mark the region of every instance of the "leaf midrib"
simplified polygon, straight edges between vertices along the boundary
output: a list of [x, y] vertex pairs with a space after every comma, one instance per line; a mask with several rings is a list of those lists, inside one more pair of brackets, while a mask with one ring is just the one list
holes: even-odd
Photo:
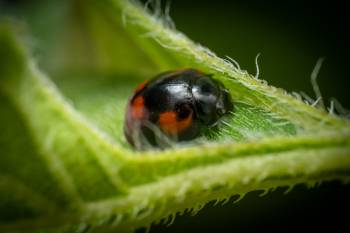
[[[300, 157], [300, 154], [315, 153], [332, 154], [331, 151], [338, 151], [339, 155], [333, 153], [333, 156], [327, 156], [332, 162], [342, 157], [346, 162], [343, 163], [344, 169], [331, 170], [327, 172], [305, 174], [278, 176], [272, 176], [266, 177], [261, 180], [255, 178], [250, 180], [255, 182], [247, 183], [243, 182], [240, 186], [223, 186], [224, 190], [217, 192], [210, 191], [206, 193], [202, 189], [198, 189], [192, 194], [186, 194], [181, 204], [170, 200], [174, 200], [165, 193], [170, 190], [163, 189], [161, 196], [167, 197], [167, 209], [160, 212], [152, 212], [147, 218], [139, 219], [129, 216], [134, 211], [137, 215], [137, 210], [132, 208], [152, 208], [152, 206], [159, 209], [159, 204], [165, 201], [160, 197], [154, 199], [154, 194], [160, 191], [160, 187], [167, 187], [164, 183], [171, 184], [173, 180], [187, 180], [192, 178], [199, 181], [206, 181], [201, 176], [190, 174], [197, 173], [206, 174], [208, 170], [214, 169], [215, 171], [222, 172], [224, 167], [229, 167], [237, 161], [248, 163], [251, 157], [245, 158], [234, 158], [223, 164], [212, 164], [209, 166], [187, 170], [152, 183], [135, 187], [130, 189], [127, 196], [121, 196], [111, 199], [103, 199], [99, 201], [81, 203], [80, 208], [75, 211], [59, 215], [55, 215], [55, 220], [50, 216], [33, 220], [31, 219], [19, 221], [16, 225], [16, 230], [27, 230], [31, 228], [59, 226], [62, 223], [78, 224], [82, 217], [89, 223], [103, 222], [108, 221], [112, 215], [128, 216], [132, 218], [123, 222], [117, 227], [122, 228], [131, 225], [141, 227], [147, 225], [150, 219], [154, 219], [154, 215], [158, 215], [158, 220], [162, 219], [166, 216], [174, 213], [181, 212], [188, 208], [189, 204], [195, 207], [191, 200], [196, 200], [197, 205], [203, 205], [213, 200], [221, 201], [225, 200], [234, 195], [243, 195], [254, 190], [268, 190], [274, 187], [293, 186], [297, 184], [310, 182], [312, 184], [320, 181], [335, 180], [350, 181], [350, 174], [348, 168], [350, 164], [350, 158], [346, 155], [350, 148], [349, 145], [341, 149], [335, 147], [323, 148], [319, 150], [296, 150], [291, 153], [280, 153], [277, 158], [289, 157], [289, 154]], [[8, 226], [4, 225], [0, 226], [2, 230], [13, 230], [13, 225], [9, 224]], [[268, 160], [273, 159], [274, 155], [264, 154], [264, 157]], [[230, 180], [223, 180], [217, 184], [222, 185]], [[252, 155], [252, 157], [261, 157], [262, 155]], [[150, 201], [145, 207], [145, 200]], [[173, 183], [171, 190], [175, 188]]]
[[[327, 132], [323, 135], [319, 131], [317, 134], [305, 135], [299, 135], [291, 137], [275, 137], [248, 142], [221, 144], [215, 144], [207, 146], [183, 148], [177, 148], [174, 150], [167, 150], [163, 151], [159, 150], [139, 153], [129, 150], [116, 150], [114, 143], [112, 145], [110, 140], [104, 140], [98, 130], [90, 121], [89, 124], [94, 126], [95, 130], [91, 130], [98, 141], [105, 150], [112, 156], [117, 153], [124, 158], [122, 164], [118, 164], [121, 170], [126, 169], [126, 172], [132, 176], [147, 178], [146, 182], [134, 182], [123, 177], [123, 183], [129, 186], [142, 184], [154, 181], [158, 177], [171, 175], [203, 165], [222, 163], [232, 158], [246, 157], [252, 154], [260, 154], [284, 152], [301, 149], [311, 149], [327, 148], [328, 146], [345, 145], [350, 145], [350, 131], [346, 128], [342, 131]], [[69, 111], [63, 114], [73, 128], [78, 132], [81, 130], [78, 125], [83, 125], [88, 122], [83, 116], [75, 116], [77, 113], [75, 109], [70, 107]], [[177, 162], [185, 164], [184, 166], [165, 174], [162, 171], [161, 166], [175, 166]], [[154, 173], [154, 178], [139, 168], [140, 165], [152, 165]], [[63, 97], [59, 99], [51, 95], [53, 90], [49, 91], [45, 93], [63, 106], [68, 106]], [[119, 173], [111, 172], [107, 172], [107, 175], [113, 180], [120, 182], [120, 178], [114, 177]], [[41, 78], [32, 77], [38, 85], [43, 85], [47, 88], [50, 83], [46, 84], [42, 83]], [[93, 147], [91, 148], [97, 160], [103, 160], [96, 149]], [[80, 119], [85, 119], [77, 125], [75, 124]], [[186, 164], [191, 164], [191, 167], [187, 167]], [[34, 136], [35, 130], [31, 129]], [[42, 74], [34, 72], [39, 76]], [[17, 108], [21, 108], [19, 103]], [[91, 147], [87, 142], [87, 146]]]

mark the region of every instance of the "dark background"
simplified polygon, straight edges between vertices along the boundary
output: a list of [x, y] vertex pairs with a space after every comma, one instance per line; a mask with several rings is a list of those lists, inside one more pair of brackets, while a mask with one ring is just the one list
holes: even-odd
[[[255, 75], [255, 56], [260, 52], [259, 65], [261, 78], [266, 80], [271, 84], [292, 91], [298, 92], [303, 91], [315, 98], [310, 81], [310, 75], [318, 59], [324, 56], [325, 60], [318, 76], [318, 82], [325, 102], [329, 107], [329, 98], [334, 97], [340, 101], [344, 106], [349, 107], [350, 93], [349, 56], [350, 52], [348, 31], [350, 30], [348, 7], [339, 1], [329, 1], [324, 3], [320, 1], [261, 1], [257, 0], [235, 1], [216, 0], [212, 1], [198, 1], [172, 0], [170, 14], [176, 25], [177, 29], [183, 32], [195, 41], [209, 48], [221, 57], [228, 55], [238, 61], [241, 67]], [[350, 185], [342, 185], [338, 182], [329, 182], [310, 189], [303, 185], [296, 186], [290, 193], [284, 195], [285, 188], [279, 188], [265, 196], [259, 198], [259, 192], [253, 192], [234, 205], [230, 200], [225, 206], [209, 204], [195, 216], [188, 214], [177, 216], [175, 222], [169, 227], [162, 225], [152, 226], [150, 233], [163, 232], [281, 232], [289, 231], [298, 232], [322, 230], [332, 232], [349, 231], [350, 209]], [[145, 231], [141, 228], [139, 232]]]
[[350, 26], [348, 9], [342, 1], [276, 1], [242, 0], [227, 1], [223, 0], [207, 1], [197, 1], [173, 0], [171, 6], [171, 15], [178, 29], [195, 41], [209, 48], [221, 57], [228, 55], [236, 60], [245, 69], [255, 75], [255, 57], [259, 53], [260, 78], [267, 80], [271, 84], [288, 90], [297, 92], [304, 91], [312, 97], [314, 96], [310, 82], [310, 75], [318, 59], [324, 57], [324, 62], [318, 77], [319, 86], [326, 102], [332, 97], [337, 98], [343, 105], [348, 106], [350, 81], [349, 68], [350, 41], [349, 32]]
[[[243, 199], [236, 203], [231, 202], [238, 197], [234, 197], [226, 204], [213, 206], [213, 202], [209, 204], [195, 216], [188, 214], [181, 216], [177, 216], [173, 224], [167, 227], [165, 224], [153, 225], [149, 233], [202, 232], [233, 232], [237, 233], [254, 232], [313, 232], [317, 231], [324, 232], [349, 232], [349, 202], [350, 190], [349, 185], [343, 187], [337, 182], [330, 183], [325, 183], [318, 187], [309, 189], [302, 185], [297, 186], [287, 194], [284, 194], [287, 188], [279, 188], [275, 191], [271, 192], [265, 196], [259, 197], [260, 191], [248, 193]], [[144, 229], [139, 229], [138, 232], [145, 232]]]

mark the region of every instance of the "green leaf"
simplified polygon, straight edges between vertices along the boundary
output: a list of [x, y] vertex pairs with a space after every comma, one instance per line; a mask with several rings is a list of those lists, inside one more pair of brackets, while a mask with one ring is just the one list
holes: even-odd
[[[46, 61], [38, 61], [51, 78], [40, 71], [36, 62], [24, 47], [23, 37], [13, 32], [13, 26], [0, 25], [0, 143], [1, 147], [0, 166], [0, 231], [30, 231], [47, 229], [61, 231], [83, 231], [89, 229], [97, 231], [132, 231], [138, 228], [187, 210], [195, 212], [212, 200], [220, 201], [255, 190], [267, 190], [279, 186], [290, 186], [301, 183], [310, 184], [330, 180], [350, 181], [350, 121], [304, 103], [301, 98], [293, 97], [282, 90], [275, 88], [239, 69], [233, 64], [220, 58], [172, 28], [166, 16], [160, 17], [157, 9], [153, 14], [135, 2], [120, 0], [98, 2], [90, 1], [77, 1], [71, 5], [67, 2], [66, 23], [61, 23], [61, 32], [58, 45], [45, 47]], [[200, 69], [225, 83], [234, 98], [235, 110], [217, 129], [208, 131], [205, 136], [191, 143], [175, 145], [166, 150], [135, 151], [127, 145], [122, 133], [124, 110], [128, 97], [137, 83], [162, 71], [183, 67], [190, 67]]]

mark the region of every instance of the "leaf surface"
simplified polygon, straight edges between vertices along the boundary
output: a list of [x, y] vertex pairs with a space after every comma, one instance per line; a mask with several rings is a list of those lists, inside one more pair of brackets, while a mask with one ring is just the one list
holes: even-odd
[[[20, 37], [7, 25], [0, 27], [0, 143], [1, 147], [0, 166], [0, 229], [4, 231], [28, 231], [42, 229], [65, 231], [83, 231], [89, 229], [101, 232], [113, 230], [130, 231], [187, 210], [195, 212], [212, 200], [225, 200], [236, 194], [241, 195], [254, 190], [267, 190], [279, 186], [291, 186], [301, 183], [310, 184], [335, 179], [345, 182], [350, 178], [350, 121], [309, 105], [280, 89], [270, 86], [190, 40], [184, 35], [172, 28], [169, 20], [157, 11], [152, 13], [135, 2], [119, 0], [97, 2], [91, 1], [79, 1], [67, 6], [66, 24], [62, 23], [59, 45], [45, 47], [52, 60], [39, 63], [48, 75], [39, 70], [37, 63], [24, 47]], [[175, 145], [167, 150], [134, 151], [126, 142], [123, 136], [124, 109], [130, 93], [138, 83], [168, 69], [177, 69], [185, 67], [197, 68], [224, 82], [234, 98], [235, 110], [217, 129], [208, 131], [205, 136], [191, 143]]]

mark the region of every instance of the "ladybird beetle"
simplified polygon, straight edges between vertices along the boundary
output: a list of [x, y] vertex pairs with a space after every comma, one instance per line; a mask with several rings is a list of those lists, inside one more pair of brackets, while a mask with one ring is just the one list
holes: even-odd
[[216, 125], [221, 117], [234, 109], [230, 94], [223, 84], [207, 75], [197, 70], [191, 69], [164, 72], [149, 81], [141, 83], [135, 90], [127, 105], [125, 118], [124, 133], [127, 140], [131, 145], [137, 149], [143, 149], [156, 146], [162, 148], [166, 147], [175, 141], [186, 141], [199, 137], [205, 127], [211, 127]]

